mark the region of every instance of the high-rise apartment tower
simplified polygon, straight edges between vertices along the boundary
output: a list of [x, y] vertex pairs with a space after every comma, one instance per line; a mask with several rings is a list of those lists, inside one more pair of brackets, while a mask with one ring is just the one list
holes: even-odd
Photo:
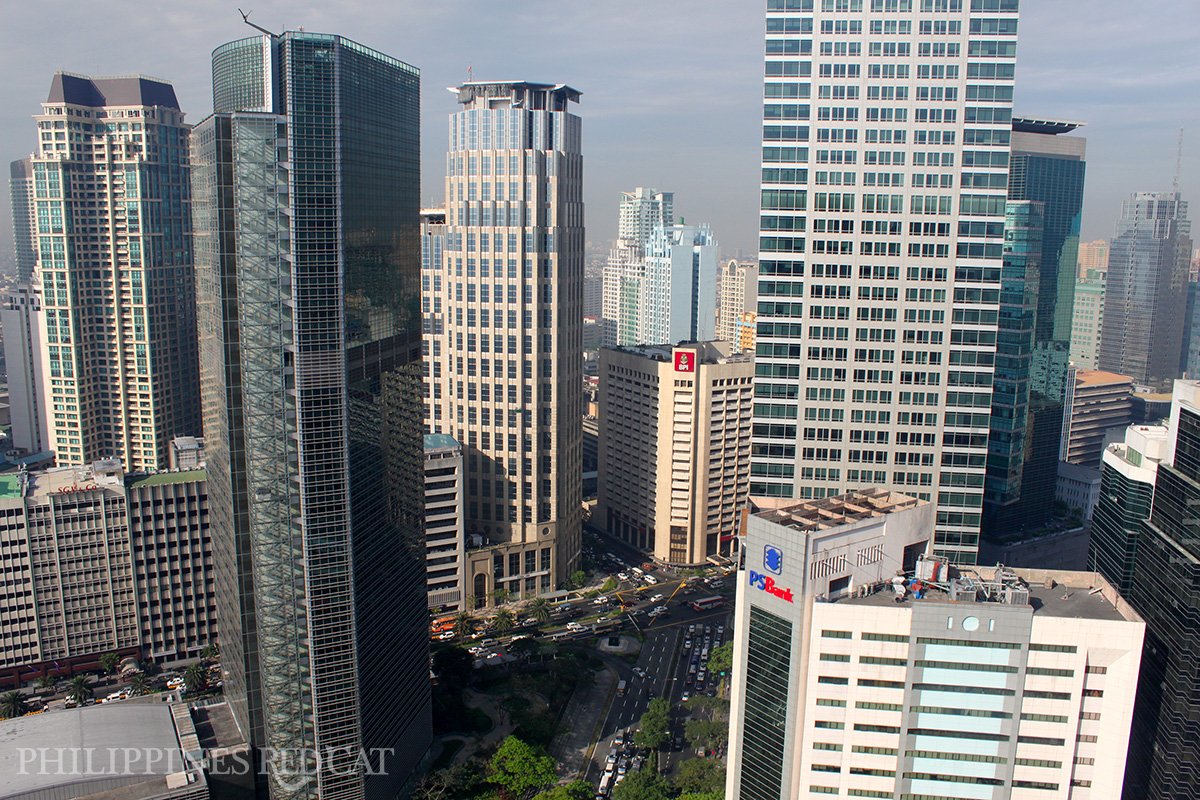
[[447, 433], [462, 444], [467, 465], [466, 526], [468, 538], [479, 535], [492, 549], [491, 558], [471, 560], [467, 577], [472, 598], [527, 597], [549, 591], [579, 567], [581, 544], [583, 212], [582, 189], [581, 119], [568, 109], [581, 93], [565, 85], [522, 82], [471, 82], [453, 89], [462, 108], [450, 116], [441, 332], [430, 343], [432, 433]]
[[759, 269], [755, 449], [751, 494], [773, 504], [839, 494], [853, 488], [880, 485], [918, 496], [936, 505], [936, 550], [960, 562], [974, 563], [980, 527], [997, 330], [1016, 55], [1017, 0], [965, 3], [958, 0], [767, 0]]
[[48, 445], [61, 465], [81, 465], [112, 456], [133, 471], [167, 466], [170, 440], [177, 435], [200, 435], [194, 281], [189, 216], [188, 130], [171, 84], [145, 77], [93, 78], [57, 72], [37, 120], [38, 149], [31, 158], [37, 224], [35, 282], [40, 285], [46, 356], [44, 395], [49, 424]]
[[[193, 174], [207, 459], [226, 694], [242, 734], [263, 756], [270, 800], [394, 798], [425, 753], [431, 738], [422, 511], [423, 464], [420, 401], [419, 70], [340, 36], [291, 31], [229, 42], [213, 51], [214, 113], [193, 130]], [[371, 771], [358, 759], [366, 750]], [[289, 762], [282, 753], [305, 755]]]

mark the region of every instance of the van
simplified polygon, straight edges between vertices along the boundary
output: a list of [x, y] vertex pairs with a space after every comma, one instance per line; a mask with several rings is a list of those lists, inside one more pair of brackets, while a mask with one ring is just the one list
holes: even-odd
[[627, 681], [623, 679], [619, 681], [617, 688], [617, 695], [622, 696], [625, 694], [627, 686]]
[[639, 567], [633, 567], [630, 571], [639, 576], [644, 576], [646, 572]]
[[650, 585], [654, 585], [658, 583], [658, 579], [652, 575], [644, 575], [644, 581]]
[[484, 638], [479, 644], [480, 647], [485, 649], [497, 646], [500, 642], [494, 638]]

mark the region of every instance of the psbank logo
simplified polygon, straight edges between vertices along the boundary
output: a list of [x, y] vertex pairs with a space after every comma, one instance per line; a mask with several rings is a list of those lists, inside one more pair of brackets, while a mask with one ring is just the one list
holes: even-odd
[[769, 544], [764, 546], [763, 565], [766, 570], [777, 575], [781, 573], [783, 562], [783, 554], [782, 550], [775, 546]]
[[749, 572], [749, 581], [750, 585], [789, 603], [793, 603], [793, 594], [790, 588], [782, 588], [777, 585], [774, 577], [751, 570]]

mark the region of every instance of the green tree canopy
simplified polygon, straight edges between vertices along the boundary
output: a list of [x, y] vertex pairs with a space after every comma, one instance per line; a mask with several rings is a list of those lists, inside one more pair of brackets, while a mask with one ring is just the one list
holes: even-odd
[[716, 792], [723, 792], [725, 781], [725, 766], [716, 761], [702, 758], [685, 759], [679, 766], [674, 777], [673, 784], [684, 793], [702, 794]]
[[625, 780], [618, 784], [612, 794], [612, 800], [669, 800], [671, 793], [669, 785], [652, 769], [648, 766], [641, 770], [627, 774]]
[[690, 719], [685, 724], [685, 736], [693, 746], [709, 748], [726, 742], [728, 737], [728, 726], [727, 722], [701, 719]]
[[458, 800], [475, 796], [482, 782], [481, 771], [477, 762], [467, 762], [430, 773], [423, 778], [414, 793], [413, 800]]
[[536, 795], [532, 800], [592, 800], [595, 792], [590, 784], [582, 780], [576, 780], [568, 784], [553, 787]]
[[657, 750], [668, 738], [670, 705], [664, 698], [654, 698], [648, 705], [647, 711], [642, 716], [635, 739], [636, 745]]
[[191, 664], [184, 672], [183, 677], [184, 685], [188, 694], [196, 694], [204, 691], [208, 686], [208, 674], [206, 669], [199, 664]]
[[120, 663], [120, 656], [115, 652], [108, 652], [103, 654], [99, 658], [99, 664], [106, 674], [111, 674], [115, 672]]
[[499, 634], [503, 634], [512, 630], [516, 624], [516, 620], [513, 612], [509, 609], [505, 608], [497, 611], [492, 623], [492, 630]]
[[510, 797], [517, 798], [524, 797], [529, 791], [545, 789], [557, 780], [554, 759], [518, 738], [511, 735], [505, 738], [490, 761], [491, 773], [488, 778], [490, 782], [503, 788]]
[[544, 623], [548, 622], [551, 616], [551, 610], [550, 603], [544, 598], [536, 598], [526, 606], [526, 613], [539, 623]]
[[724, 800], [725, 796], [723, 789], [718, 791], [697, 793], [693, 792], [687, 792], [679, 795], [675, 800]]
[[19, 717], [26, 713], [28, 709], [25, 697], [21, 692], [16, 690], [7, 692], [0, 696], [0, 718], [6, 719]]
[[457, 614], [454, 619], [453, 632], [458, 636], [463, 637], [471, 635], [474, 631], [474, 623], [470, 613], [463, 611]]
[[733, 647], [733, 642], [729, 641], [711, 650], [708, 662], [708, 670], [719, 675], [723, 673], [727, 675], [730, 670], [732, 665]]
[[78, 675], [71, 679], [66, 695], [81, 704], [93, 696], [94, 692], [86, 675]]
[[151, 690], [151, 683], [149, 678], [143, 673], [139, 672], [132, 677], [130, 681], [130, 690], [133, 695], [143, 695], [148, 694]]

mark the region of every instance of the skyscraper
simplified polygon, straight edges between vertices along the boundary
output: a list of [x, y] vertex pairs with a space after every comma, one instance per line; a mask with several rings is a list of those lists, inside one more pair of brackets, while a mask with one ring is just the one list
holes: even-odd
[[1147, 798], [1188, 798], [1200, 796], [1200, 705], [1200, 602], [1200, 524], [1194, 510], [1200, 503], [1200, 382], [1175, 381], [1167, 452], [1155, 473], [1151, 514], [1138, 536], [1130, 603], [1146, 621], [1147, 631], [1124, 797], [1128, 800]]
[[569, 110], [581, 93], [565, 85], [523, 82], [471, 82], [454, 89], [463, 108], [451, 115], [447, 161], [443, 331], [430, 345], [435, 398], [430, 432], [449, 434], [463, 445], [466, 463], [466, 531], [487, 545], [468, 554], [468, 593], [478, 604], [506, 597], [527, 597], [550, 591], [579, 568], [581, 547], [583, 213], [581, 119]]
[[[430, 720], [422, 502], [423, 468], [420, 401], [419, 70], [341, 36], [291, 31], [230, 42], [213, 51], [214, 113], [193, 130], [193, 172], [207, 453], [226, 690], [236, 720], [252, 746], [267, 754], [303, 754], [298, 762], [268, 757], [266, 784], [272, 798], [393, 798], [429, 746]], [[363, 749], [370, 754], [372, 774], [358, 760]]]
[[730, 260], [720, 269], [718, 277], [718, 310], [716, 339], [732, 343], [734, 352], [754, 351], [758, 277], [758, 269], [756, 264]]
[[37, 256], [37, 221], [32, 159], [27, 157], [10, 163], [10, 195], [14, 242], [15, 276], [18, 284], [26, 285], [32, 282]]
[[622, 192], [619, 209], [618, 230], [618, 241], [638, 243], [644, 246], [659, 227], [669, 227], [675, 223], [673, 192], [662, 192], [653, 188], [637, 187], [633, 192]]
[[1070, 352], [1070, 359], [1080, 370], [1093, 370], [1097, 369], [1099, 346], [1102, 334], [1104, 306], [1105, 278], [1093, 272], [1087, 279], [1076, 282]]
[[144, 77], [93, 78], [57, 72], [38, 120], [38, 149], [31, 159], [37, 219], [37, 280], [41, 289], [46, 351], [45, 403], [55, 410], [49, 416], [49, 444], [60, 464], [77, 465], [115, 456], [131, 471], [166, 466], [171, 437], [200, 434], [194, 282], [188, 207], [188, 130], [171, 84]]
[[1016, 0], [976, 3], [888, 0], [822, 2], [768, 0], [764, 100], [756, 395], [755, 450], [751, 494], [769, 503], [835, 495], [856, 487], [882, 485], [929, 500], [937, 507], [937, 550], [961, 562], [974, 563], [979, 535], [998, 318], [1017, 30]]
[[1087, 242], [1080, 242], [1078, 249], [1078, 279], [1086, 280], [1091, 272], [1103, 273], [1107, 271], [1107, 267], [1109, 255], [1109, 240], [1100, 239]]
[[1070, 352], [1085, 168], [1085, 139], [1066, 135], [1077, 128], [1079, 123], [1041, 119], [1015, 118], [1013, 124], [999, 325], [985, 494], [985, 534], [1042, 527], [1049, 519], [1053, 504], [1063, 406]]
[[1191, 245], [1188, 205], [1177, 192], [1166, 193], [1138, 192], [1124, 202], [1109, 254], [1105, 293], [1103, 326], [1098, 361], [1099, 369], [1131, 376], [1136, 384], [1164, 390], [1181, 372], [1179, 364], [1185, 325]]

